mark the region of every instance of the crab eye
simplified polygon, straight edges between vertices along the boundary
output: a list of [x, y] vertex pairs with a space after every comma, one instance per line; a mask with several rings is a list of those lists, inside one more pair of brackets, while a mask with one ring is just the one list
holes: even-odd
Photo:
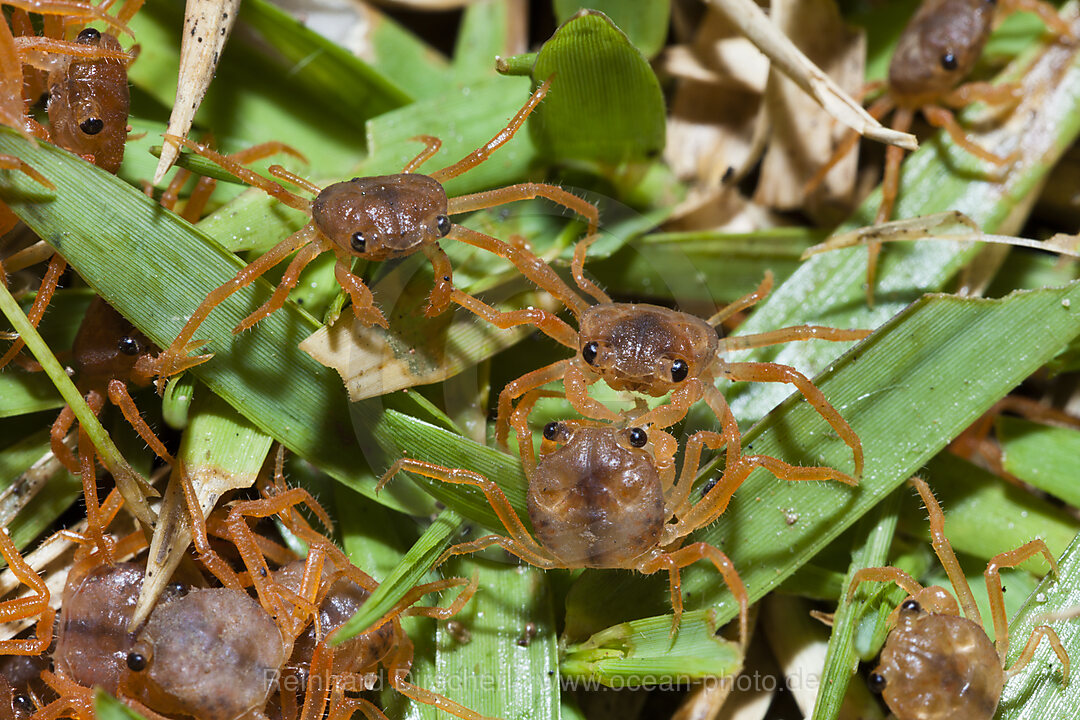
[[91, 28], [86, 28], [79, 33], [76, 38], [76, 42], [83, 44], [97, 44], [99, 41], [101, 36], [98, 30]]
[[915, 600], [910, 598], [903, 602], [901, 606], [901, 611], [906, 612], [919, 612], [921, 608], [920, 604]]
[[674, 382], [682, 382], [687, 376], [689, 371], [689, 367], [687, 363], [681, 359], [673, 362], [671, 366], [671, 377]]
[[104, 123], [100, 118], [94, 117], [89, 117], [82, 122], [79, 126], [80, 130], [85, 134], [90, 135], [95, 135], [101, 132], [104, 127]]
[[940, 57], [940, 62], [943, 68], [948, 71], [955, 70], [958, 66], [958, 61], [955, 55], [952, 51], [947, 51]]
[[444, 237], [450, 232], [452, 223], [446, 215], [439, 215], [436, 219], [436, 224], [439, 234]]
[[585, 345], [582, 349], [582, 357], [585, 361], [587, 363], [591, 365], [595, 363], [599, 347], [597, 342], [593, 341]]
[[546, 424], [543, 430], [543, 434], [546, 439], [551, 441], [555, 440], [559, 433], [560, 429], [560, 423], [556, 422], [551, 422]]
[[139, 354], [139, 344], [137, 340], [130, 336], [124, 336], [119, 339], [117, 347], [120, 352], [125, 355], [132, 356]]
[[878, 673], [871, 673], [868, 678], [868, 686], [871, 691], [878, 694], [882, 693], [886, 685], [886, 680], [884, 676]]
[[366, 239], [363, 232], [357, 231], [351, 236], [351, 246], [354, 251], [358, 253], [363, 253], [366, 248]]
[[30, 697], [21, 692], [15, 692], [12, 697], [12, 707], [23, 713], [32, 713], [36, 711], [36, 706]]
[[135, 672], [141, 672], [147, 667], [148, 663], [147, 658], [143, 655], [137, 652], [131, 652], [127, 655], [126, 662], [128, 667]]
[[638, 448], [644, 447], [648, 441], [647, 433], [641, 428], [637, 427], [629, 429], [629, 441], [632, 446]]

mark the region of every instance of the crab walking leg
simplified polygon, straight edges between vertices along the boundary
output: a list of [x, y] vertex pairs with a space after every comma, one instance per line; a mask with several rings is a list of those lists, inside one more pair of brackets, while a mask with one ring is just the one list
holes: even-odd
[[511, 311], [499, 311], [475, 297], [455, 288], [451, 292], [451, 300], [490, 323], [501, 329], [508, 329], [522, 325], [533, 325], [553, 339], [568, 347], [576, 348], [577, 334], [567, 323], [557, 316], [541, 308], [530, 307]]
[[724, 307], [716, 312], [707, 320], [708, 324], [714, 327], [718, 327], [725, 321], [736, 314], [755, 305], [766, 297], [771, 291], [774, 281], [772, 270], [766, 270], [762, 281], [756, 289]]
[[55, 612], [50, 606], [50, 592], [43, 579], [30, 568], [12, 541], [6, 528], [0, 528], [0, 552], [15, 576], [21, 583], [31, 589], [32, 594], [0, 603], [0, 621], [7, 622], [36, 615], [40, 615], [36, 628], [36, 637], [28, 639], [10, 639], [0, 641], [0, 652], [16, 655], [37, 655], [47, 650], [51, 643]]
[[678, 629], [683, 611], [680, 569], [703, 559], [708, 559], [720, 573], [739, 606], [740, 646], [745, 650], [749, 640], [749, 599], [745, 586], [729, 558], [717, 548], [704, 542], [698, 542], [674, 551], [658, 553], [650, 562], [639, 567], [643, 573], [650, 574], [661, 569], [667, 570], [669, 574], [671, 598], [674, 614], [672, 628], [673, 635]]
[[685, 446], [683, 465], [679, 478], [669, 497], [665, 499], [665, 523], [673, 517], [681, 517], [689, 508], [689, 496], [700, 466], [701, 455], [704, 449], [716, 450], [731, 441], [730, 437], [709, 431], [699, 431], [690, 437]]
[[865, 582], [894, 582], [910, 595], [914, 597], [923, 590], [923, 586], [908, 574], [900, 569], [891, 567], [879, 567], [875, 568], [862, 568], [856, 571], [852, 579], [847, 595], [848, 602], [855, 596], [858, 586]]
[[119, 408], [127, 421], [154, 453], [168, 464], [173, 464], [173, 458], [139, 412], [128, 390], [126, 383], [121, 380], [115, 378], [109, 381], [108, 390], [108, 396], [111, 402]]
[[[43, 316], [59, 283], [60, 278], [67, 266], [66, 260], [58, 253], [54, 253], [51, 258], [27, 317], [33, 327], [37, 327]], [[0, 357], [0, 369], [7, 365], [25, 345], [23, 338], [17, 338], [2, 357]]]
[[[589, 234], [576, 244], [572, 262], [572, 274], [579, 288], [602, 304], [612, 303], [612, 298], [597, 285], [584, 275], [584, 266], [588, 250], [599, 237], [594, 234]], [[576, 317], [580, 317], [581, 310], [574, 312]]]
[[209, 293], [202, 303], [198, 306], [173, 342], [159, 357], [161, 378], [165, 378], [210, 359], [212, 355], [204, 355], [191, 358], [184, 357], [190, 348], [193, 336], [212, 310], [233, 294], [252, 283], [259, 277], [297, 250], [312, 242], [315, 232], [314, 228], [305, 227], [279, 243], [257, 259], [240, 270], [234, 278]]
[[497, 189], [453, 198], [449, 199], [449, 213], [456, 214], [494, 207], [512, 202], [542, 197], [576, 212], [588, 220], [588, 236], [595, 236], [599, 225], [599, 212], [596, 206], [560, 187], [542, 183], [523, 183]]
[[[982, 619], [972, 592], [957, 558], [944, 532], [944, 515], [928, 485], [921, 478], [913, 477], [908, 481], [918, 491], [928, 512], [933, 548], [954, 587], [965, 616], [981, 625]], [[1004, 643], [1007, 647], [1007, 638]]]
[[544, 550], [530, 535], [499, 486], [490, 480], [476, 473], [461, 469], [450, 469], [426, 462], [408, 458], [399, 458], [385, 473], [376, 487], [377, 492], [383, 487], [396, 475], [403, 470], [447, 483], [473, 486], [481, 490], [498, 518], [512, 538], [523, 546], [539, 555], [545, 554]]
[[944, 108], [936, 106], [924, 106], [921, 111], [931, 125], [945, 130], [953, 141], [969, 153], [987, 162], [997, 165], [1004, 165], [1012, 161], [1012, 156], [1001, 156], [991, 152], [969, 139], [964, 130], [957, 121], [953, 113]]
[[700, 527], [710, 524], [723, 514], [735, 492], [749, 476], [755, 467], [763, 467], [780, 479], [791, 482], [821, 481], [836, 480], [852, 486], [858, 483], [851, 477], [825, 466], [794, 466], [769, 456], [754, 455], [741, 457], [736, 465], [725, 468], [723, 475], [704, 497], [673, 525], [665, 527], [665, 539], [684, 536]]
[[847, 422], [828, 401], [823, 394], [805, 375], [790, 367], [774, 363], [742, 362], [740, 363], [724, 363], [718, 375], [736, 381], [769, 382], [780, 382], [794, 385], [853, 451], [856, 478], [862, 475], [864, 463], [862, 443], [858, 436]]
[[1014, 550], [1001, 553], [990, 559], [984, 574], [991, 606], [991, 613], [995, 631], [996, 645], [999, 653], [1003, 658], [1008, 654], [1009, 642], [1009, 632], [1004, 601], [1004, 593], [1000, 578], [1000, 568], [1005, 567], [1015, 567], [1026, 560], [1041, 553], [1049, 563], [1053, 574], [1058, 575], [1057, 562], [1043, 540], [1037, 538]]
[[296, 285], [304, 268], [318, 256], [324, 249], [313, 243], [302, 248], [294, 257], [270, 298], [261, 306], [246, 318], [233, 329], [233, 334], [238, 334], [245, 331], [280, 308], [284, 306], [290, 292]]
[[586, 303], [552, 270], [550, 266], [533, 253], [490, 236], [455, 224], [451, 230], [450, 237], [509, 260], [524, 275], [539, 288], [548, 292], [577, 315], [586, 308]]
[[1039, 644], [1044, 637], [1050, 644], [1053, 650], [1058, 657], [1062, 664], [1062, 682], [1065, 686], [1069, 685], [1071, 664], [1069, 657], [1058, 635], [1054, 629], [1046, 625], [1039, 625], [1034, 628], [1022, 652], [1013, 665], [1005, 670], [1006, 680], [1020, 672], [1030, 663]]
[[405, 165], [401, 172], [402, 174], [413, 173], [423, 164], [440, 150], [442, 145], [442, 141], [436, 137], [428, 135], [421, 135], [411, 138], [411, 140], [421, 142], [425, 144], [425, 148], [421, 151], [411, 160]]
[[492, 153], [511, 139], [550, 89], [552, 78], [550, 77], [540, 85], [527, 102], [500, 132], [495, 135], [489, 142], [474, 151], [456, 163], [430, 174], [430, 176], [441, 183], [462, 174], [484, 162]]
[[719, 352], [728, 352], [769, 346], [794, 341], [823, 340], [839, 342], [861, 340], [869, 336], [874, 331], [856, 329], [850, 330], [819, 326], [802, 325], [788, 327], [757, 334], [724, 338], [719, 341]]

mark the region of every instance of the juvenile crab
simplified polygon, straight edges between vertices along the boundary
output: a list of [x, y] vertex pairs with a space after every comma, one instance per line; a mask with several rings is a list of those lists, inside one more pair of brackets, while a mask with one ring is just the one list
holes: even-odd
[[[346, 621], [379, 585], [354, 565], [334, 543], [311, 527], [295, 509], [305, 503], [328, 528], [330, 519], [305, 489], [285, 487], [279, 453], [274, 482], [261, 484], [262, 499], [238, 502], [229, 509], [217, 535], [226, 537], [240, 554], [264, 612], [273, 620], [287, 648], [279, 670], [283, 673], [279, 702], [287, 717], [295, 717], [297, 686], [306, 687], [301, 718], [322, 718], [329, 697], [331, 716], [349, 709], [359, 709], [376, 718], [383, 715], [369, 701], [344, 695], [347, 688], [366, 687], [379, 665], [385, 666], [391, 688], [419, 702], [432, 705], [466, 720], [482, 720], [482, 716], [437, 693], [406, 682], [413, 655], [412, 643], [400, 625], [400, 617], [417, 615], [447, 620], [459, 611], [478, 587], [462, 578], [451, 578], [413, 587], [366, 632], [334, 648], [329, 641], [330, 634]], [[276, 516], [297, 536], [310, 545], [307, 559], [301, 563], [294, 561], [271, 573], [264, 557], [268, 542], [251, 531], [247, 519]], [[213, 523], [204, 521], [192, 485], [184, 479], [184, 493], [192, 519], [194, 544], [200, 560], [228, 589], [242, 590], [240, 576], [211, 548], [206, 533]], [[414, 606], [424, 595], [463, 585], [463, 589], [447, 608]]]
[[[1024, 10], [1036, 13], [1051, 30], [1065, 38], [1073, 38], [1070, 27], [1049, 4], [1036, 0], [924, 0], [902, 32], [889, 66], [887, 81], [868, 84], [864, 93], [884, 87], [886, 92], [868, 108], [869, 115], [879, 120], [895, 109], [892, 128], [903, 133], [910, 128], [916, 112], [921, 112], [931, 125], [945, 130], [956, 144], [980, 159], [998, 166], [1008, 164], [1011, 160], [988, 151], [969, 139], [949, 108], [963, 108], [978, 100], [993, 105], [1006, 105], [1019, 99], [1015, 85], [994, 85], [984, 82], [960, 83], [974, 68], [991, 33], [995, 15]], [[902, 148], [890, 145], [886, 150], [882, 197], [874, 224], [890, 220], [899, 190]], [[860, 136], [852, 130], [841, 142], [834, 154], [806, 185], [808, 191], [817, 186], [834, 166], [857, 145]], [[868, 244], [867, 301], [872, 306], [877, 263], [881, 242]]]
[[[152, 450], [168, 464], [172, 464], [173, 458], [139, 413], [128, 390], [128, 382], [143, 386], [148, 385], [157, 366], [151, 342], [100, 297], [95, 297], [89, 307], [73, 343], [73, 360], [77, 387], [94, 413], [99, 415], [107, 399], [121, 410], [126, 420]], [[74, 412], [66, 405], [51, 427], [51, 448], [56, 458], [74, 475], [82, 477], [88, 522], [87, 534], [100, 543], [108, 561], [112, 560], [112, 552], [104, 532], [105, 524], [98, 502], [95, 466], [95, 449], [88, 436], [80, 428], [78, 460], [70, 451], [64, 441], [75, 420]]]
[[732, 496], [754, 467], [761, 466], [789, 480], [823, 480], [835, 478], [853, 485], [854, 481], [827, 468], [795, 467], [768, 456], [741, 456], [738, 464], [726, 466], [722, 478], [694, 505], [689, 498], [704, 448], [717, 449], [724, 445], [725, 437], [712, 431], [699, 431], [687, 440], [681, 472], [677, 476], [674, 458], [678, 446], [674, 438], [662, 430], [637, 426], [623, 428], [584, 421], [553, 422], [544, 426], [540, 460], [535, 455], [526, 417], [540, 392], [534, 392], [522, 400], [513, 418], [523, 465], [528, 482], [527, 511], [536, 537], [531, 536], [499, 486], [480, 474], [462, 469], [451, 469], [415, 459], [399, 458], [380, 479], [379, 489], [402, 470], [444, 482], [480, 488], [509, 536], [491, 535], [450, 547], [435, 564], [451, 556], [478, 551], [493, 544], [539, 568], [623, 568], [651, 574], [664, 569], [669, 573], [674, 633], [678, 628], [683, 610], [680, 569], [706, 558], [716, 567], [739, 605], [740, 639], [744, 647], [748, 639], [748, 595], [736, 570], [724, 552], [702, 541], [680, 546], [688, 534], [720, 517]]
[[848, 341], [866, 338], [868, 331], [802, 325], [741, 337], [719, 339], [715, 326], [767, 296], [773, 281], [769, 272], [758, 289], [706, 319], [654, 305], [613, 302], [609, 296], [584, 275], [585, 257], [595, 236], [581, 240], [574, 251], [573, 274], [577, 285], [599, 302], [590, 306], [567, 286], [559, 295], [578, 321], [578, 331], [553, 314], [537, 308], [502, 313], [478, 300], [454, 290], [451, 298], [502, 329], [530, 323], [575, 352], [575, 356], [528, 373], [507, 384], [499, 394], [496, 439], [502, 446], [506, 444], [514, 400], [550, 382], [562, 380], [566, 397], [583, 417], [616, 422], [621, 416], [588, 395], [588, 386], [602, 379], [613, 389], [640, 392], [657, 398], [671, 392], [671, 400], [636, 418], [637, 424], [667, 428], [683, 418], [691, 406], [703, 398], [721, 423], [730, 466], [738, 463], [741, 434], [722, 393], [715, 386], [717, 380], [788, 383], [795, 386], [853, 451], [856, 478], [862, 474], [863, 452], [859, 438], [811, 380], [793, 368], [778, 363], [725, 361], [722, 353], [792, 341], [811, 340]]
[[428, 135], [416, 138], [427, 145], [399, 174], [351, 179], [321, 189], [275, 165], [269, 172], [315, 195], [311, 202], [200, 144], [167, 135], [169, 142], [183, 143], [245, 181], [312, 218], [311, 222], [241, 270], [232, 280], [212, 291], [194, 312], [172, 344], [162, 354], [161, 379], [208, 360], [210, 356], [185, 357], [202, 342], [191, 342], [196, 330], [217, 305], [296, 251], [272, 297], [235, 327], [234, 334], [244, 331], [282, 306], [304, 267], [322, 252], [331, 251], [336, 255], [335, 277], [350, 296], [355, 316], [368, 325], [388, 326], [365, 283], [349, 271], [352, 258], [382, 261], [424, 252], [434, 267], [434, 285], [426, 312], [430, 316], [443, 312], [449, 305], [454, 288], [449, 260], [437, 242], [447, 236], [510, 259], [530, 280], [540, 274], [544, 284], [553, 273], [534, 255], [491, 237], [453, 223], [449, 216], [541, 196], [579, 213], [589, 221], [589, 231], [594, 233], [599, 221], [596, 207], [559, 187], [536, 183], [525, 183], [448, 199], [442, 183], [480, 164], [514, 135], [546, 94], [552, 81], [548, 78], [514, 117], [493, 139], [458, 162], [426, 176], [414, 172], [441, 147], [441, 141]]
[[1063, 682], [1068, 685], [1070, 661], [1055, 631], [1045, 624], [1036, 627], [1017, 661], [1009, 668], [1004, 667], [1010, 643], [999, 568], [1016, 566], [1035, 555], [1042, 554], [1057, 574], [1057, 562], [1041, 539], [1033, 540], [1016, 549], [992, 557], [985, 571], [996, 641], [989, 640], [971, 590], [944, 531], [944, 514], [925, 481], [915, 477], [909, 481], [916, 487], [929, 513], [932, 545], [957, 594], [960, 603], [941, 586], [923, 587], [907, 573], [893, 567], [863, 568], [855, 573], [848, 595], [849, 601], [863, 581], [894, 582], [910, 594], [895, 612], [896, 624], [886, 639], [878, 667], [868, 676], [871, 689], [882, 694], [888, 706], [900, 720], [989, 720], [995, 713], [1005, 681], [1028, 664], [1042, 638], [1048, 641], [1063, 663]]

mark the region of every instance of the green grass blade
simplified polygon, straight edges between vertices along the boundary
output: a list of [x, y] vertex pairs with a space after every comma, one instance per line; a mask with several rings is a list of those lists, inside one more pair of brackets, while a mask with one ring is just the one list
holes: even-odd
[[[443, 694], [484, 716], [506, 718], [554, 719], [559, 717], [561, 689], [558, 680], [557, 639], [550, 595], [543, 570], [478, 559], [457, 561], [451, 567], [453, 573], [465, 577], [477, 574], [480, 583], [476, 596], [451, 620], [453, 627], [443, 620], [438, 623], [434, 664], [413, 672], [410, 681]], [[440, 718], [446, 715], [427, 706], [416, 706], [418, 717]]]
[[112, 474], [130, 512], [146, 526], [152, 526], [154, 517], [145, 500], [149, 482], [136, 472], [122, 455], [67, 374], [19, 306], [5, 285], [0, 285], [0, 309], [18, 333], [61, 395], [96, 449], [102, 463]]
[[829, 641], [820, 687], [811, 720], [826, 720], [837, 717], [844, 699], [849, 683], [858, 663], [853, 640], [858, 623], [866, 604], [865, 600], [846, 601], [846, 594], [855, 573], [861, 568], [885, 566], [887, 556], [897, 524], [900, 497], [898, 493], [893, 493], [880, 503], [877, 509], [865, 515], [860, 522], [858, 534], [863, 535], [865, 540], [852, 554], [852, 561], [843, 585], [844, 593], [834, 619], [833, 629]]
[[356, 614], [334, 633], [334, 644], [341, 643], [365, 631], [388, 611], [412, 588], [420, 583], [435, 561], [448, 546], [464, 521], [452, 510], [444, 510], [405, 555], [398, 564], [380, 583], [379, 587], [368, 599]]

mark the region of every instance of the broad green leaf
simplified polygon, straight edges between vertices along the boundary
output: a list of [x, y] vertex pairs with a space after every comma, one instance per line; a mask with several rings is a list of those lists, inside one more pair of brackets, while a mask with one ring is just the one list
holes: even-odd
[[42, 373], [26, 374], [15, 371], [10, 371], [0, 374], [0, 417], [10, 417], [63, 407], [63, 402], [49, 378]]
[[513, 43], [523, 38], [514, 37], [525, 29], [522, 25], [524, 7], [505, 0], [479, 0], [468, 5], [463, 14], [455, 45], [452, 66], [453, 79], [458, 83], [467, 85], [496, 74], [496, 58], [512, 54], [515, 50]]
[[[213, 81], [196, 117], [196, 126], [211, 128], [218, 137], [227, 137], [247, 145], [277, 139], [302, 151], [323, 173], [344, 175], [359, 158], [365, 142], [360, 128], [363, 121], [408, 102], [410, 97], [373, 69], [330, 42], [304, 29], [283, 12], [259, 0], [243, 3], [237, 29], [232, 35]], [[130, 23], [143, 49], [128, 75], [132, 83], [168, 108], [174, 101], [183, 13], [182, 5], [164, 0], [150, 0]], [[267, 38], [282, 45], [277, 49], [267, 44]]]
[[615, 25], [623, 31], [647, 59], [655, 57], [667, 40], [669, 15], [671, 10], [670, 0], [555, 0], [553, 4], [557, 21], [563, 24], [581, 9], [590, 9], [604, 13]]
[[540, 83], [554, 76], [547, 98], [535, 112], [530, 131], [541, 153], [552, 160], [579, 162], [591, 160], [604, 166], [655, 159], [663, 149], [665, 138], [665, 109], [659, 83], [647, 61], [624, 34], [603, 13], [584, 11], [563, 24], [543, 46], [537, 56], [532, 71], [533, 82]]
[[[370, 153], [358, 170], [365, 175], [396, 174], [425, 147], [412, 139], [420, 135], [433, 135], [443, 142], [440, 151], [417, 171], [430, 172], [456, 162], [492, 139], [522, 107], [529, 98], [529, 82], [517, 78], [493, 77], [462, 88], [448, 87], [443, 95], [422, 100], [400, 109], [383, 113], [366, 123], [367, 146]], [[536, 152], [528, 133], [522, 130], [477, 167], [443, 184], [451, 197], [509, 183], [524, 176], [535, 159]]]

